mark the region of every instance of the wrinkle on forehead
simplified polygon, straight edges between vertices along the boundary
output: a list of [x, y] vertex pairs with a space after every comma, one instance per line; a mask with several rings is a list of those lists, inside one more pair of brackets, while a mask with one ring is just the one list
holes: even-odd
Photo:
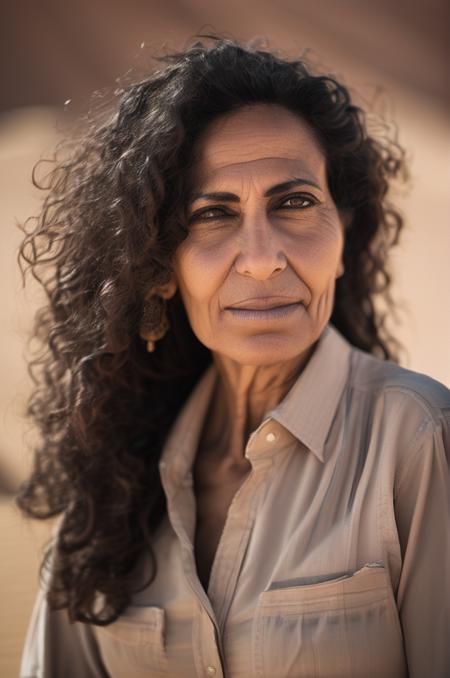
[[231, 113], [213, 122], [200, 139], [195, 150], [192, 167], [193, 179], [204, 181], [220, 175], [226, 176], [230, 169], [231, 175], [249, 171], [266, 171], [295, 172], [294, 176], [304, 176], [312, 180], [326, 180], [326, 160], [321, 148], [310, 127], [296, 115], [277, 105], [260, 104]]
[[263, 157], [250, 160], [246, 160], [229, 163], [212, 168], [204, 163], [200, 163], [196, 166], [195, 171], [198, 181], [208, 185], [214, 182], [214, 186], [218, 183], [230, 180], [242, 180], [246, 179], [259, 180], [267, 180], [271, 185], [282, 181], [286, 181], [296, 178], [303, 178], [323, 185], [326, 178], [326, 170], [325, 163], [318, 163], [313, 166], [300, 158], [288, 159], [281, 157]]
[[241, 130], [237, 128], [236, 133], [224, 139], [219, 136], [212, 136], [200, 143], [194, 158], [194, 163], [207, 164], [217, 167], [231, 164], [244, 163], [260, 160], [266, 160], [275, 159], [287, 161], [293, 161], [301, 159], [313, 165], [325, 164], [325, 157], [320, 147], [313, 139], [302, 138], [297, 134], [288, 135], [286, 130], [277, 132], [269, 130], [263, 134], [258, 130], [246, 129]]

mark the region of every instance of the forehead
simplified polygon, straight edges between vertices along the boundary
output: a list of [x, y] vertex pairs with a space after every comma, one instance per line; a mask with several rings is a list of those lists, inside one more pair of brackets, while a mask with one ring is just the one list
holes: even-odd
[[311, 128], [300, 117], [280, 106], [272, 104], [257, 104], [223, 116], [212, 123], [200, 138], [195, 148], [192, 169], [192, 177], [195, 183], [230, 177], [254, 172], [263, 173], [272, 171], [294, 173], [300, 172], [310, 180], [324, 181], [326, 174], [325, 156]]

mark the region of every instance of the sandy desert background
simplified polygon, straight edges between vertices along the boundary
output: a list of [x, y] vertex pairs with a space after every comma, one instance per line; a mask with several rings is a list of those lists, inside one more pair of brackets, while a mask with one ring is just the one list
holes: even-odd
[[[450, 290], [449, 95], [448, 4], [443, 0], [377, 0], [277, 0], [164, 0], [113, 0], [17, 1], [2, 8], [0, 74], [0, 295], [1, 358], [0, 363], [0, 524], [3, 546], [0, 561], [0, 675], [4, 678], [17, 677], [21, 649], [36, 590], [38, 565], [50, 525], [25, 522], [13, 505], [13, 494], [29, 470], [31, 431], [23, 415], [30, 386], [24, 359], [25, 344], [39, 296], [34, 288], [23, 290], [16, 258], [21, 235], [15, 224], [38, 212], [40, 198], [30, 182], [33, 163], [50, 152], [56, 140], [58, 121], [82, 108], [93, 90], [114, 86], [115, 78], [135, 66], [137, 60], [164, 49], [179, 48], [198, 32], [216, 31], [245, 40], [258, 36], [268, 38], [270, 45], [292, 55], [308, 50], [317, 65], [343, 79], [353, 89], [360, 104], [369, 105], [397, 124], [400, 142], [407, 148], [412, 178], [408, 189], [397, 190], [392, 197], [402, 210], [407, 223], [401, 243], [392, 253], [393, 294], [400, 307], [398, 323], [392, 318], [390, 327], [406, 348], [401, 365], [430, 375], [450, 387]], [[70, 99], [69, 112], [64, 112], [64, 102]]]

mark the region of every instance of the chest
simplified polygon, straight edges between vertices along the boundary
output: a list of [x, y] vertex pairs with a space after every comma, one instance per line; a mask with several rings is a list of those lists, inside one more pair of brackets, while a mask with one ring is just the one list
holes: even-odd
[[194, 466], [194, 490], [196, 501], [196, 526], [194, 544], [194, 549], [198, 576], [206, 592], [211, 570], [215, 556], [225, 524], [229, 508], [237, 492], [250, 472], [250, 466], [221, 472], [210, 463], [199, 460]]
[[[196, 551], [201, 583], [207, 588], [212, 564], [217, 575], [209, 594], [220, 630], [222, 643], [218, 642], [214, 623], [204, 611], [198, 582], [191, 588], [188, 578], [193, 571], [180, 556], [177, 535], [167, 519], [168, 529], [161, 532], [154, 547], [161, 564], [156, 579], [147, 591], [142, 591], [127, 626], [100, 627], [102, 657], [109, 675], [119, 678], [132, 676], [178, 676], [193, 677], [198, 675], [199, 647], [204, 654], [204, 676], [211, 672], [223, 677], [220, 654], [222, 649], [228, 675], [250, 678], [282, 678], [348, 676], [366, 678], [369, 662], [372, 678], [406, 677], [402, 635], [388, 569], [375, 563], [385, 558], [385, 546], [391, 539], [391, 516], [383, 528], [384, 507], [377, 522], [381, 530], [374, 535], [385, 543], [380, 547], [377, 543], [366, 546], [380, 498], [367, 490], [375, 485], [372, 477], [362, 480], [350, 515], [346, 496], [330, 496], [329, 482], [320, 482], [308, 493], [301, 464], [302, 456], [296, 455], [285, 472], [278, 466], [267, 485], [257, 483], [256, 471], [244, 482], [214, 474], [206, 485], [198, 481], [198, 523]], [[221, 533], [226, 518], [228, 522], [247, 495], [265, 499], [251, 502], [256, 505], [255, 520], [259, 525], [251, 529], [251, 545], [248, 536], [239, 533], [239, 548], [229, 549], [232, 519]], [[238, 567], [223, 572], [215, 555], [216, 544]], [[182, 522], [191, 503], [183, 502], [181, 496], [176, 517]], [[323, 506], [333, 515], [324, 521]], [[118, 629], [115, 638], [110, 642], [111, 627]], [[353, 572], [351, 576], [342, 575], [343, 571]], [[137, 622], [142, 630], [136, 634]]]

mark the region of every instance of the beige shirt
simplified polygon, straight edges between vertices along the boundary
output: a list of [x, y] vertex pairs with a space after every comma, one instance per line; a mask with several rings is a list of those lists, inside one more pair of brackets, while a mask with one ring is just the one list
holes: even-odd
[[[245, 453], [253, 468], [232, 500], [205, 592], [197, 576], [193, 548], [196, 513], [191, 468], [217, 374], [215, 366], [208, 368], [182, 410], [168, 438], [159, 465], [169, 511], [153, 540], [159, 570], [153, 583], [134, 597], [130, 606], [118, 621], [104, 628], [68, 623], [66, 611], [49, 612], [41, 592], [35, 607], [24, 650], [21, 676], [46, 678], [133, 677], [324, 678], [444, 678], [450, 676], [450, 391], [437, 381], [373, 357], [352, 347], [330, 323], [322, 334], [314, 354], [285, 399], [267, 415], [248, 440]], [[144, 558], [141, 565], [144, 577], [147, 565]]]

